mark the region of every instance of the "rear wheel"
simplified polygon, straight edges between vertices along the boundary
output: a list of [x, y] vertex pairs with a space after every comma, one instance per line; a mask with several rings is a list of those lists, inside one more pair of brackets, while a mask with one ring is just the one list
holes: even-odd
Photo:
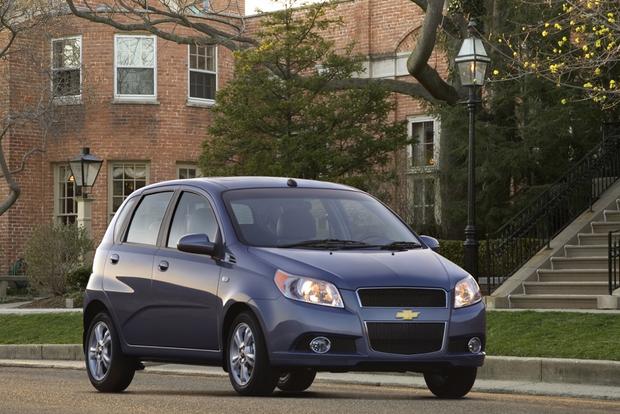
[[102, 312], [95, 316], [91, 323], [86, 337], [85, 350], [85, 357], [88, 376], [92, 385], [98, 390], [102, 392], [120, 392], [124, 390], [129, 386], [133, 379], [137, 365], [136, 361], [132, 358], [123, 355], [118, 336], [115, 330], [112, 320], [106, 313]]
[[280, 390], [288, 392], [302, 392], [311, 386], [316, 376], [316, 371], [311, 369], [297, 369], [285, 372], [280, 377], [278, 381], [277, 386]]
[[250, 312], [243, 312], [235, 318], [232, 324], [229, 335], [226, 361], [230, 380], [235, 391], [242, 395], [268, 395], [272, 393], [276, 385], [279, 376], [270, 365], [263, 333], [255, 317]]
[[477, 368], [452, 368], [437, 372], [428, 372], [424, 373], [425, 381], [430, 391], [436, 396], [440, 398], [451, 399], [463, 398], [472, 388], [476, 378]]

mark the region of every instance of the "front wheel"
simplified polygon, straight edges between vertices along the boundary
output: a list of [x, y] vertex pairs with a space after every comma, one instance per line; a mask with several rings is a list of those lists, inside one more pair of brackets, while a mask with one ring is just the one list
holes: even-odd
[[102, 392], [120, 392], [124, 390], [129, 386], [133, 379], [137, 365], [136, 360], [123, 355], [119, 339], [114, 329], [113, 323], [111, 319], [107, 314], [102, 312], [95, 316], [90, 325], [87, 333], [85, 347], [85, 357], [88, 376], [92, 385], [98, 390]]
[[226, 360], [230, 381], [236, 392], [242, 395], [259, 396], [272, 394], [280, 375], [271, 368], [263, 334], [259, 324], [254, 316], [248, 312], [243, 312], [236, 317], [232, 324], [228, 338], [227, 356]]
[[287, 392], [292, 392], [296, 393], [304, 391], [312, 385], [316, 375], [316, 371], [311, 369], [297, 369], [282, 373], [278, 381], [277, 386], [280, 390]]
[[461, 398], [469, 393], [475, 381], [477, 372], [477, 368], [452, 368], [437, 372], [424, 372], [424, 379], [430, 391], [437, 397], [447, 399], [454, 399]]

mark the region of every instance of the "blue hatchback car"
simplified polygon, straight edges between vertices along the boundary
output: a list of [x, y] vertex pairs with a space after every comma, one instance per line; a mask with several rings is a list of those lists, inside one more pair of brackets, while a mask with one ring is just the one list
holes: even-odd
[[470, 392], [485, 355], [485, 309], [478, 286], [472, 276], [437, 253], [438, 242], [430, 237], [416, 235], [393, 211], [367, 193], [343, 185], [299, 179], [259, 177], [230, 177], [170, 181], [151, 185], [133, 193], [118, 210], [96, 252], [93, 269], [85, 295], [83, 340], [88, 377], [95, 388], [106, 393], [126, 390], [144, 360], [221, 366], [228, 372], [233, 388], [242, 395], [267, 395], [277, 387], [284, 392], [300, 392], [311, 386], [317, 371], [358, 371], [421, 372], [434, 395], [444, 398], [459, 398]]

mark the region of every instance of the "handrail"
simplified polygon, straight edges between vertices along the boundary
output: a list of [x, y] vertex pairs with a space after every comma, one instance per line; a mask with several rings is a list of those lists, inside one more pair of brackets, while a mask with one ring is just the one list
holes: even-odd
[[583, 212], [592, 208], [593, 203], [613, 184], [620, 178], [620, 124], [605, 124], [603, 140], [561, 176], [545, 191], [538, 196], [494, 232], [487, 235], [487, 247], [486, 254], [480, 267], [487, 278], [487, 290], [489, 294], [500, 284], [545, 246], [549, 247], [551, 239]]
[[620, 229], [617, 230], [609, 231], [608, 234], [608, 287], [609, 295], [612, 295], [614, 290], [620, 288], [620, 239], [612, 237], [615, 235], [620, 237]]

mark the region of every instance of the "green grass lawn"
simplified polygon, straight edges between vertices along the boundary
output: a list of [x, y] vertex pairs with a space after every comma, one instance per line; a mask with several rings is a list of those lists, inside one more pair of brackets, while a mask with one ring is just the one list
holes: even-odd
[[528, 356], [568, 358], [620, 360], [620, 314], [600, 314], [522, 311], [524, 312], [487, 312], [487, 355]]
[[10, 315], [0, 315], [0, 344], [73, 344], [82, 342], [82, 313], [67, 313], [53, 314]]
[[[596, 314], [549, 312], [492, 312], [488, 314], [487, 334], [487, 355], [492, 355], [594, 359], [620, 360], [620, 314]], [[42, 314], [21, 316], [13, 315], [0, 315], [0, 344], [30, 344], [53, 343], [60, 344], [81, 343], [81, 313], [69, 314]]]

